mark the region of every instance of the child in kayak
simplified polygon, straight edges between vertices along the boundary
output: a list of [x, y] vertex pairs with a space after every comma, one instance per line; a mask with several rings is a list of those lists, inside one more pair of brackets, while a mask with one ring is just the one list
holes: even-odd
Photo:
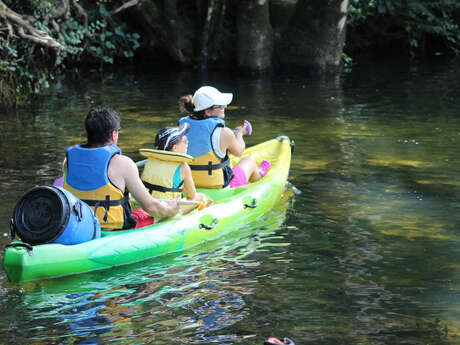
[[249, 182], [254, 182], [262, 178], [270, 167], [271, 163], [265, 160], [258, 167], [252, 156], [247, 156], [241, 159], [236, 166], [231, 168], [228, 153], [238, 157], [242, 155], [245, 149], [244, 135], [251, 135], [252, 129], [247, 120], [244, 125], [237, 127], [234, 132], [225, 126], [225, 108], [233, 99], [233, 93], [222, 93], [212, 86], [203, 86], [196, 91], [194, 95], [183, 96], [178, 100], [181, 111], [190, 114], [178, 120], [180, 125], [189, 124], [190, 129], [187, 135], [190, 144], [187, 153], [195, 157], [190, 166], [195, 184], [199, 187], [211, 188], [236, 187], [245, 185]]
[[141, 176], [142, 181], [154, 198], [161, 199], [166, 199], [175, 198], [183, 193], [185, 194], [186, 202], [180, 201], [182, 214], [186, 214], [199, 206], [203, 207], [212, 201], [206, 200], [206, 196], [202, 193], [197, 192], [188, 163], [192, 161], [193, 157], [187, 155], [188, 141], [186, 134], [189, 130], [189, 125], [185, 124], [179, 127], [167, 127], [160, 129], [155, 138], [154, 150], [145, 149], [141, 149], [140, 153], [148, 158]]

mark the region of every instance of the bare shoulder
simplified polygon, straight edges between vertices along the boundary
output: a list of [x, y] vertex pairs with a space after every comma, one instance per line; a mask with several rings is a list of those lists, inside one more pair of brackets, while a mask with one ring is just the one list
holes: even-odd
[[181, 168], [180, 170], [181, 178], [184, 179], [188, 177], [192, 178], [191, 177], [192, 175], [190, 166], [185, 162], [181, 163]]
[[[235, 136], [233, 132], [233, 131], [226, 127], [223, 127], [221, 131], [220, 138], [221, 148], [225, 150], [229, 144], [233, 143], [234, 139], [235, 141]], [[222, 144], [224, 144], [223, 148]]]
[[111, 160], [109, 166], [109, 175], [116, 176], [123, 176], [125, 179], [135, 174], [136, 175], [138, 174], [138, 170], [136, 165], [130, 157], [122, 155], [114, 155]]
[[229, 137], [227, 136], [233, 137], [234, 135], [233, 131], [227, 127], [223, 127], [221, 130], [221, 136], [222, 136]]
[[136, 166], [134, 162], [130, 157], [122, 155], [117, 154], [112, 157], [110, 164], [111, 166], [115, 166], [119, 168], [131, 168]]
[[191, 169], [189, 165], [187, 164], [189, 163], [184, 162], [182, 163], [181, 164], [181, 168], [182, 170], [187, 172], [191, 172]]
[[138, 175], [138, 170], [136, 165], [132, 159], [127, 156], [119, 155], [118, 154], [113, 156], [110, 162], [108, 170], [108, 174], [110, 179], [112, 183], [122, 190], [125, 190], [125, 187], [131, 185]]

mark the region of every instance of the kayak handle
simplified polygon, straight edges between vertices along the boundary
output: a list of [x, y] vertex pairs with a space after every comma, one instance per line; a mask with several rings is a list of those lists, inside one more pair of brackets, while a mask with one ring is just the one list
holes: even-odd
[[23, 242], [14, 242], [9, 244], [4, 248], [15, 247], [22, 247], [26, 248], [29, 255], [32, 256], [33, 254], [33, 246], [27, 243]]
[[214, 228], [217, 224], [218, 223], [218, 219], [216, 218], [215, 217], [210, 225], [208, 225], [201, 223], [199, 224], [199, 228], [202, 229], [210, 230]]
[[245, 202], [243, 205], [244, 207], [244, 209], [249, 208], [256, 208], [258, 205], [257, 199], [255, 198], [252, 199], [252, 204], [249, 204]]
[[279, 141], [288, 140], [291, 148], [291, 154], [295, 153], [294, 152], [295, 145], [295, 141], [290, 139], [288, 136], [278, 136], [276, 139]]

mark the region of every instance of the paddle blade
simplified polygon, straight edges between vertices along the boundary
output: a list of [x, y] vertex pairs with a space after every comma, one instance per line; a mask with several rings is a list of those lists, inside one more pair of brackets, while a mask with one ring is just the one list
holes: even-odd
[[53, 186], [58, 187], [63, 187], [64, 182], [64, 178], [62, 176], [56, 179], [55, 180], [53, 183]]
[[250, 122], [246, 120], [244, 120], [244, 126], [248, 133], [248, 135], [252, 135], [252, 126]]

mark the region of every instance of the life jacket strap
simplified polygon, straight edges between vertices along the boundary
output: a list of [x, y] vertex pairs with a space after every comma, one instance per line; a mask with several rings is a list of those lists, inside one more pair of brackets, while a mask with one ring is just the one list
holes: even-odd
[[208, 171], [208, 175], [212, 175], [212, 170], [215, 170], [222, 169], [225, 167], [230, 165], [230, 161], [228, 157], [225, 160], [218, 164], [212, 164], [212, 162], [210, 160], [207, 165], [197, 165], [189, 164], [189, 165], [192, 171], [193, 170]]
[[144, 185], [149, 191], [149, 193], [152, 193], [152, 191], [156, 191], [165, 193], [168, 192], [174, 192], [172, 193], [180, 192], [180, 194], [183, 190], [183, 188], [179, 188], [182, 186], [180, 186], [176, 188], [165, 187], [163, 186], [151, 184], [145, 181], [142, 181]]
[[126, 197], [123, 198], [118, 200], [110, 200], [110, 195], [106, 195], [106, 196], [105, 200], [82, 200], [90, 206], [94, 206], [94, 213], [96, 216], [97, 208], [103, 206], [105, 210], [105, 213], [103, 219], [106, 224], [107, 222], [108, 216], [108, 212], [110, 208], [110, 206], [118, 206], [123, 205], [126, 199]]

